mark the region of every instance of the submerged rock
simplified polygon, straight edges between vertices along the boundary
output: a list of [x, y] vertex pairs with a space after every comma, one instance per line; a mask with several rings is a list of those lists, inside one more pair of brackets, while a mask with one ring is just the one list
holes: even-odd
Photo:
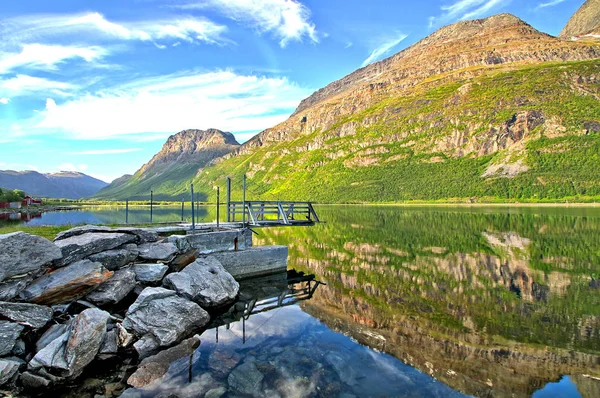
[[140, 364], [136, 372], [131, 375], [127, 381], [128, 384], [137, 388], [141, 388], [153, 382], [166, 374], [172, 362], [184, 357], [191, 355], [200, 344], [200, 336], [195, 336], [182, 342], [176, 346], [162, 351], [155, 355], [145, 358]]
[[124, 233], [134, 235], [137, 243], [141, 243], [154, 242], [158, 240], [158, 234], [154, 231], [146, 229], [134, 228], [125, 227], [125, 228], [113, 228], [101, 226], [89, 225], [86, 225], [78, 227], [57, 234], [55, 241], [63, 240], [71, 237], [89, 233]]
[[54, 244], [47, 239], [22, 232], [16, 232], [14, 233], [0, 235], [0, 282], [12, 277], [38, 271], [45, 265], [62, 258], [61, 250]]
[[168, 243], [150, 243], [144, 244], [139, 246], [139, 257], [144, 260], [151, 261], [163, 261], [167, 262], [171, 261], [178, 252], [178, 248], [172, 243], [166, 242]]
[[136, 280], [140, 282], [147, 283], [153, 283], [160, 282], [163, 278], [169, 267], [163, 264], [135, 264], [132, 268], [135, 275]]
[[220, 262], [213, 257], [205, 257], [197, 260], [188, 266], [180, 272], [171, 274], [166, 277], [163, 283], [165, 286], [174, 290], [180, 295], [198, 303], [205, 308], [211, 308], [220, 307], [233, 302], [236, 298], [239, 292], [239, 285], [231, 275], [223, 267]]
[[113, 271], [118, 269], [122, 267], [135, 261], [138, 255], [137, 244], [126, 245], [126, 248], [110, 250], [89, 256], [89, 260], [102, 263], [104, 267], [108, 269]]
[[44, 327], [52, 318], [53, 314], [53, 310], [49, 307], [32, 304], [22, 303], [0, 302], [0, 316], [8, 319], [23, 325], [25, 325], [36, 329]]
[[207, 324], [210, 319], [208, 313], [195, 303], [178, 296], [173, 291], [162, 288], [145, 288], [136, 301], [131, 305], [123, 322], [124, 327], [140, 336], [150, 334], [155, 337], [160, 346], [168, 346], [173, 344]]
[[37, 279], [20, 294], [20, 297], [25, 300], [40, 304], [55, 304], [62, 303], [77, 299], [84, 296], [92, 290], [109, 279], [114, 273], [107, 270], [99, 263], [95, 263], [88, 260], [83, 260], [70, 265], [43, 276]]
[[63, 258], [60, 264], [65, 265], [83, 259], [94, 254], [114, 249], [124, 244], [132, 242], [136, 240], [135, 235], [120, 233], [107, 233], [91, 232], [80, 235], [76, 235], [55, 241], [55, 244], [59, 247], [62, 252]]
[[24, 329], [23, 326], [16, 323], [5, 321], [0, 321], [0, 357], [3, 356], [10, 355], [15, 347], [18, 343], [21, 333]]
[[119, 302], [129, 294], [136, 287], [136, 275], [134, 271], [130, 269], [122, 269], [114, 272], [113, 276], [108, 280], [102, 284], [96, 289], [86, 296], [88, 301], [100, 306], [110, 304], [115, 304]]
[[263, 397], [262, 382], [264, 376], [258, 369], [253, 361], [247, 361], [235, 368], [234, 371], [229, 374], [228, 381], [229, 387], [235, 391], [241, 393], [253, 396], [254, 397]]

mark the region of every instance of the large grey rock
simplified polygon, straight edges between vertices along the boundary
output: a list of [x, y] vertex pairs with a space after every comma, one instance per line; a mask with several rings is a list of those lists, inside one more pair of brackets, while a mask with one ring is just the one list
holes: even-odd
[[0, 283], [0, 301], [8, 301], [13, 299], [19, 295], [34, 279], [32, 275], [28, 275], [20, 278], [12, 278]]
[[129, 308], [122, 324], [128, 331], [133, 332], [140, 336], [147, 334], [153, 335], [161, 346], [168, 346], [174, 344], [208, 323], [210, 319], [208, 313], [195, 303], [178, 296], [173, 291], [162, 288], [146, 288]]
[[247, 278], [272, 274], [287, 270], [288, 250], [288, 246], [260, 246], [250, 248], [244, 251], [215, 253], [213, 256], [220, 261], [224, 268], [237, 279]]
[[0, 281], [16, 276], [37, 271], [47, 264], [60, 259], [62, 255], [61, 251], [56, 245], [44, 238], [32, 235], [22, 232], [13, 233], [0, 235]]
[[228, 383], [230, 388], [237, 392], [253, 396], [254, 397], [259, 397], [263, 396], [262, 383], [264, 376], [258, 369], [253, 361], [247, 361], [235, 368], [234, 371], [229, 374], [228, 379]]
[[170, 274], [165, 279], [163, 283], [165, 287], [175, 290], [179, 295], [189, 299], [198, 303], [204, 308], [213, 308], [223, 306], [232, 303], [236, 298], [239, 292], [239, 285], [231, 275], [223, 267], [220, 262], [213, 257], [199, 258], [193, 263], [189, 265], [180, 272]]
[[68, 302], [82, 297], [112, 277], [113, 272], [107, 270], [99, 263], [92, 262], [88, 260], [83, 260], [70, 265], [43, 276], [37, 279], [20, 294], [21, 299], [40, 304], [54, 304]]
[[143, 244], [138, 247], [139, 251], [139, 258], [149, 261], [163, 261], [167, 262], [173, 259], [178, 252], [178, 248], [172, 243], [167, 242], [165, 243], [149, 243]]
[[24, 328], [25, 327], [16, 323], [5, 321], [0, 321], [0, 357], [5, 356], [11, 354], [13, 350], [17, 344], [19, 340], [20, 335]]
[[132, 242], [136, 240], [136, 236], [124, 233], [110, 233], [90, 232], [80, 235], [76, 235], [55, 241], [55, 244], [59, 247], [62, 252], [63, 259], [61, 260], [61, 264], [64, 265], [83, 259], [94, 254], [114, 249], [124, 244]]
[[193, 248], [197, 249], [200, 254], [209, 254], [217, 252], [234, 251], [242, 251], [252, 247], [252, 232], [248, 229], [237, 229], [235, 230], [231, 230], [190, 234], [186, 236], [187, 243]]
[[116, 328], [106, 332], [106, 333], [98, 352], [100, 354], [116, 354], [118, 350], [119, 346], [118, 341], [118, 332]]
[[14, 379], [21, 365], [21, 363], [15, 360], [7, 359], [0, 359], [0, 387]]
[[50, 343], [55, 340], [66, 332], [67, 332], [72, 322], [68, 322], [64, 324], [57, 324], [53, 325], [40, 337], [36, 343], [36, 352], [38, 352], [45, 348]]
[[160, 349], [160, 345], [154, 336], [150, 334], [145, 334], [142, 338], [135, 342], [133, 346], [137, 353], [139, 359], [143, 359], [155, 353]]
[[96, 289], [87, 295], [87, 300], [99, 306], [118, 303], [130, 293], [136, 287], [136, 275], [134, 271], [128, 268], [115, 271], [112, 277], [101, 285]]
[[118, 249], [110, 250], [89, 256], [89, 260], [102, 263], [104, 267], [110, 270], [116, 270], [135, 261], [138, 255], [137, 245], [132, 244], [127, 246], [126, 244], [124, 248]]
[[200, 344], [200, 337], [196, 335], [182, 342], [176, 346], [162, 351], [155, 355], [146, 358], [141, 362], [136, 371], [131, 375], [127, 381], [128, 384], [137, 388], [141, 388], [157, 380], [168, 372], [170, 364], [179, 359], [191, 355]]
[[158, 240], [158, 233], [152, 230], [136, 228], [112, 228], [103, 226], [83, 225], [57, 234], [55, 241], [57, 241], [88, 233], [124, 233], [134, 235], [137, 243], [141, 243], [154, 242]]
[[106, 326], [107, 322], [110, 317], [109, 313], [95, 308], [91, 308], [83, 311], [74, 318], [71, 325], [67, 331], [53, 341], [36, 354], [29, 364], [29, 369], [33, 370], [43, 368], [49, 368], [58, 369], [64, 371], [61, 377], [67, 377], [74, 378], [80, 375], [86, 366], [92, 361], [99, 351], [106, 334]]
[[35, 329], [44, 327], [52, 318], [53, 314], [53, 310], [49, 307], [32, 304], [22, 303], [0, 302], [0, 316], [8, 319], [23, 325], [29, 326]]
[[135, 275], [136, 280], [140, 282], [147, 283], [151, 283], [160, 282], [169, 268], [167, 265], [161, 264], [135, 264], [132, 268]]

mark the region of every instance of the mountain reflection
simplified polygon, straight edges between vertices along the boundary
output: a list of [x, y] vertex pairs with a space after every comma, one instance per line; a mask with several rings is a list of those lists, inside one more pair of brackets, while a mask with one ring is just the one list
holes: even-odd
[[312, 300], [301, 303], [303, 310], [325, 322], [329, 327], [349, 335], [361, 343], [390, 354], [465, 393], [480, 396], [528, 396], [548, 383], [569, 374], [583, 396], [600, 396], [599, 382], [585, 375], [600, 376], [600, 291], [594, 286], [600, 272], [600, 209], [498, 209], [486, 210], [347, 206], [323, 207], [318, 210], [327, 223], [315, 227], [260, 230], [262, 243], [285, 244], [290, 246], [290, 266], [314, 274], [324, 283]]

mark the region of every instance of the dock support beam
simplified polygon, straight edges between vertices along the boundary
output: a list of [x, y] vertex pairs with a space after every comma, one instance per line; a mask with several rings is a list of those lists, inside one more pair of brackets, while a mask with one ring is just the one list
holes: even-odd
[[196, 232], [195, 231], [195, 218], [194, 199], [194, 187], [192, 183], [191, 185], [191, 199], [192, 217], [192, 233]]
[[153, 221], [153, 191], [151, 191], [150, 200], [150, 223], [154, 222]]
[[243, 217], [242, 222], [242, 226], [245, 227], [246, 225], [246, 174], [244, 174], [243, 177], [243, 196], [242, 215]]
[[226, 204], [227, 218], [227, 222], [231, 222], [230, 208], [231, 198], [231, 178], [227, 177], [226, 182]]

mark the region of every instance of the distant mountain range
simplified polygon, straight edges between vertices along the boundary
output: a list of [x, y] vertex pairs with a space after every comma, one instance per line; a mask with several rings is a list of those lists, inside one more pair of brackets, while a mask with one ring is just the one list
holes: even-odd
[[[287, 121], [262, 132], [240, 146], [231, 138], [226, 146], [222, 136], [213, 143], [205, 140], [204, 134], [193, 135], [185, 131], [171, 137], [161, 152], [132, 177], [123, 177], [98, 193], [98, 197], [117, 199], [147, 197], [151, 188], [159, 197], [176, 199], [187, 193], [192, 182], [205, 199], [214, 200], [214, 185], [224, 186], [226, 176], [233, 177], [238, 196], [243, 173], [249, 177], [249, 196], [253, 198], [320, 201], [325, 202], [388, 202], [483, 197], [498, 199], [556, 199], [600, 195], [600, 182], [597, 171], [600, 148], [600, 37], [595, 34], [600, 26], [598, 0], [588, 0], [568, 23], [560, 37], [553, 37], [539, 31], [513, 15], [505, 14], [446, 26], [396, 55], [358, 70], [318, 91], [303, 101]], [[200, 140], [203, 158], [196, 158], [196, 140]]]
[[25, 191], [26, 193], [34, 196], [54, 198], [79, 199], [91, 196], [108, 184], [105, 182], [81, 173], [62, 171], [64, 172], [42, 174], [35, 171], [19, 171], [5, 170], [0, 172], [0, 187], [4, 189], [17, 189]]

